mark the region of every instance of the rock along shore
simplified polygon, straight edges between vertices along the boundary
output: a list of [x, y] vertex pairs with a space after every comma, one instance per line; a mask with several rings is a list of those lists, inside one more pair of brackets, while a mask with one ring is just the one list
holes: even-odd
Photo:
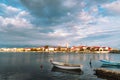
[[109, 70], [101, 68], [96, 68], [98, 69], [94, 69], [95, 73], [95, 75], [97, 75], [99, 77], [104, 78], [108, 80], [120, 80], [120, 72]]

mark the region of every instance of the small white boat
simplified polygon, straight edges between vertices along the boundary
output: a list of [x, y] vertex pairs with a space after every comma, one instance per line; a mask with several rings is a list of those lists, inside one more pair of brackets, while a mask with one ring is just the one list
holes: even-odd
[[70, 70], [58, 68], [54, 66], [53, 67], [51, 70], [53, 72], [57, 72], [66, 73], [70, 74], [79, 75], [83, 74], [83, 71], [81, 69], [77, 70], [79, 69], [71, 70]]
[[52, 65], [58, 68], [70, 70], [74, 70], [79, 69], [81, 70], [82, 69], [82, 65], [75, 64], [71, 64], [59, 62], [50, 61], [52, 62], [50, 63], [54, 64]]

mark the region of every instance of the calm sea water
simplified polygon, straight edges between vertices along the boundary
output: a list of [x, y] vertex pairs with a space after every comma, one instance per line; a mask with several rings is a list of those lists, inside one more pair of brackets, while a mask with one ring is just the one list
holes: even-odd
[[[46, 53], [37, 53], [33, 52], [35, 53], [0, 53], [0, 80], [105, 80], [107, 79], [102, 79], [97, 77], [94, 73], [93, 69], [96, 68], [100, 68], [102, 64], [97, 60], [102, 59], [108, 59], [116, 61], [120, 61], [120, 54], [86, 54], [68, 53], [50, 53], [52, 54]], [[81, 74], [71, 72], [58, 70], [53, 68], [53, 64], [52, 66], [50, 62], [51, 59], [55, 61], [66, 62], [73, 64], [82, 64], [83, 66], [82, 72], [79, 73]], [[120, 71], [120, 68], [107, 68], [110, 69]], [[92, 66], [89, 65], [90, 58], [92, 61]]]

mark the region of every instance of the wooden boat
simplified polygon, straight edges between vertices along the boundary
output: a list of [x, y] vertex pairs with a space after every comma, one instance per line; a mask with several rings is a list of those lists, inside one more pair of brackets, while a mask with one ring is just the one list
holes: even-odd
[[54, 66], [58, 68], [70, 70], [73, 70], [80, 69], [81, 71], [82, 65], [75, 64], [71, 64], [59, 62], [51, 61], [51, 62], [53, 65]]
[[104, 64], [102, 65], [113, 66], [120, 66], [120, 62], [111, 61], [107, 60], [99, 60]]
[[58, 72], [70, 74], [79, 75], [83, 74], [83, 71], [79, 69], [80, 70], [71, 70], [63, 69], [53, 66], [54, 67], [50, 70], [53, 72]]

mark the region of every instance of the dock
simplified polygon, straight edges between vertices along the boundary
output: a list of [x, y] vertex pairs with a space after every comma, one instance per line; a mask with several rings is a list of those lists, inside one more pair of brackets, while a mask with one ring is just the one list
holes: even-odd
[[120, 80], [120, 72], [106, 69], [102, 68], [96, 68], [98, 69], [94, 69], [95, 73], [95, 75], [96, 75], [101, 78], [103, 78], [109, 80]]

